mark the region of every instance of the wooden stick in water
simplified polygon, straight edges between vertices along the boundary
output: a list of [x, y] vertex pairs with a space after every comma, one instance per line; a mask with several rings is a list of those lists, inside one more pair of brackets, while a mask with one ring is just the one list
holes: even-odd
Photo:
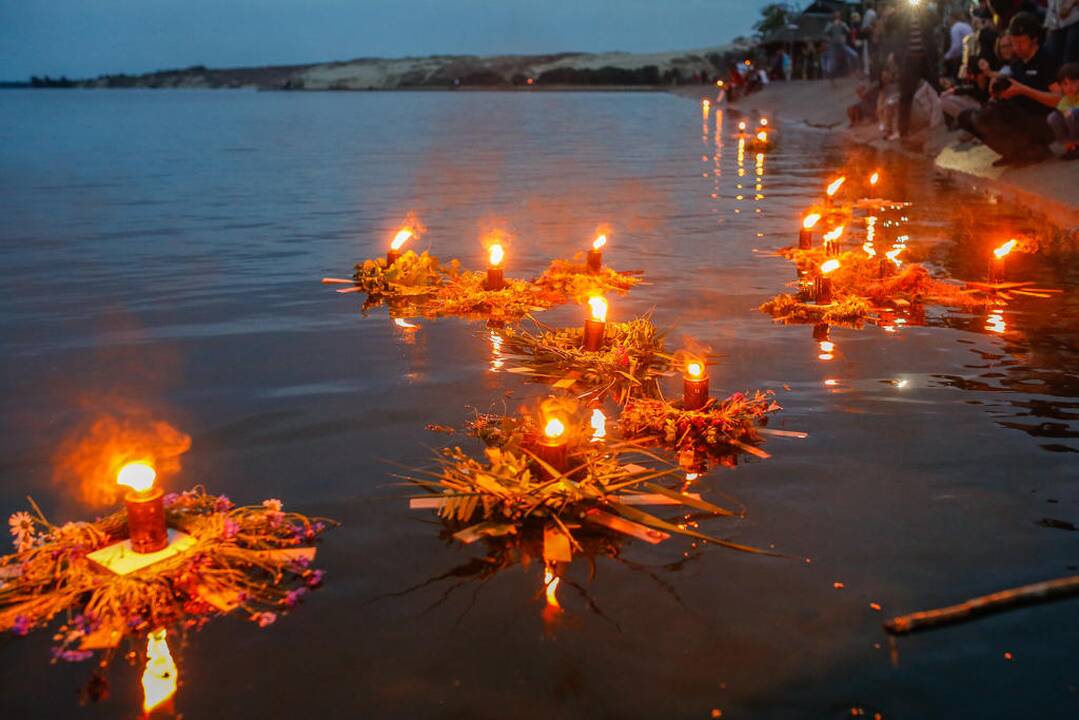
[[984, 615], [998, 613], [1028, 605], [1053, 601], [1079, 594], [1079, 575], [1031, 584], [970, 599], [957, 605], [898, 616], [884, 623], [884, 629], [891, 635], [901, 635], [938, 627], [970, 621]]
[[353, 284], [356, 281], [349, 279], [325, 277], [320, 281], [324, 284]]

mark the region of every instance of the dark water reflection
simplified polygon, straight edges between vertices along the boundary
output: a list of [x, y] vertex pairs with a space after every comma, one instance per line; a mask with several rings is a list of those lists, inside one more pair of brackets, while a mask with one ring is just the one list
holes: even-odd
[[[49, 457], [74, 424], [123, 402], [137, 402], [193, 434], [182, 478], [247, 501], [280, 496], [296, 510], [343, 520], [321, 552], [329, 582], [304, 608], [266, 631], [232, 620], [215, 622], [177, 651], [183, 685], [176, 706], [188, 717], [709, 717], [848, 717], [853, 707], [887, 717], [1070, 717], [1079, 712], [1074, 603], [1029, 609], [902, 642], [895, 667], [870, 602], [899, 613], [1068, 572], [1079, 565], [1079, 537], [1043, 520], [1079, 523], [1077, 271], [1049, 230], [1013, 208], [988, 205], [897, 161], [842, 149], [823, 136], [787, 130], [774, 154], [739, 156], [732, 120], [664, 95], [273, 94], [132, 92], [5, 93], [0, 135], [2, 397], [0, 509], [19, 510], [28, 491], [58, 520], [88, 514], [52, 478]], [[508, 250], [510, 274], [537, 273], [549, 258], [581, 249], [597, 223], [612, 222], [611, 264], [646, 270], [651, 284], [611, 303], [615, 319], [655, 309], [655, 319], [725, 355], [712, 380], [723, 391], [772, 388], [785, 408], [774, 427], [809, 431], [808, 440], [770, 439], [771, 459], [715, 470], [702, 481], [706, 497], [735, 496], [747, 509], [747, 519], [710, 522], [708, 530], [812, 560], [812, 564], [747, 556], [671, 541], [654, 547], [631, 544], [569, 568], [557, 623], [543, 621], [542, 564], [513, 564], [444, 597], [446, 582], [415, 586], [459, 567], [478, 567], [484, 550], [447, 544], [428, 515], [409, 513], [384, 461], [419, 466], [444, 438], [424, 430], [539, 392], [491, 369], [492, 346], [483, 324], [446, 319], [406, 330], [317, 284], [319, 276], [344, 274], [353, 260], [381, 253], [393, 225], [411, 208], [421, 213], [434, 252], [480, 265], [479, 227], [489, 218], [506, 219], [518, 239]], [[1043, 250], [1009, 262], [1012, 275], [1066, 291], [1049, 299], [1016, 298], [996, 318], [928, 308], [925, 327], [830, 329], [834, 358], [824, 361], [811, 327], [777, 326], [753, 309], [792, 278], [791, 267], [770, 251], [794, 240], [796, 217], [837, 167], [858, 178], [880, 163], [891, 195], [913, 200], [911, 234], [943, 274], [980, 278], [989, 248], [1015, 233], [1033, 233]], [[48, 637], [0, 641], [0, 683], [6, 716], [71, 714], [88, 667], [48, 667]], [[132, 716], [138, 700], [136, 669], [118, 666], [109, 701], [77, 712], [88, 717]], [[579, 310], [563, 307], [544, 316], [551, 323], [578, 322]]]

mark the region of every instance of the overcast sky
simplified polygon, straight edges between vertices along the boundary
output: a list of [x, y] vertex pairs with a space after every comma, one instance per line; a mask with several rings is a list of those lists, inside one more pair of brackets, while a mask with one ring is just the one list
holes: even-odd
[[0, 79], [23, 80], [32, 74], [77, 77], [120, 72], [135, 73], [200, 64], [215, 67], [305, 63], [370, 56], [386, 57], [435, 54], [485, 54], [623, 50], [652, 51], [709, 47], [748, 33], [766, 0], [391, 0], [0, 0]]

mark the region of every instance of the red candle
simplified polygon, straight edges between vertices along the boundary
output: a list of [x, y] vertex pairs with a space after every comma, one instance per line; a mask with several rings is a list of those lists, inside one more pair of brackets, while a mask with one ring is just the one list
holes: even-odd
[[590, 351], [597, 351], [601, 349], [605, 334], [605, 325], [608, 306], [606, 300], [600, 296], [593, 296], [589, 301], [591, 316], [585, 320], [583, 339], [583, 349]]
[[156, 473], [150, 465], [139, 462], [124, 465], [118, 473], [117, 482], [130, 488], [124, 499], [130, 540], [134, 551], [140, 553], [152, 553], [163, 549], [168, 543], [163, 500], [164, 494], [162, 490], [153, 486]]
[[[537, 440], [532, 447], [532, 451], [535, 455], [560, 473], [564, 473], [567, 468], [567, 445], [565, 435], [565, 424], [557, 418], [549, 418], [544, 426], [543, 437]], [[551, 475], [548, 471], [544, 470], [545, 475]]]
[[393, 265], [399, 258], [401, 254], [400, 250], [404, 243], [413, 236], [412, 230], [407, 228], [402, 228], [395, 236], [391, 243], [391, 246], [387, 253], [387, 265]]
[[813, 228], [821, 218], [821, 214], [815, 212], [809, 214], [804, 217], [801, 229], [799, 235], [799, 249], [804, 250], [812, 249], [812, 240]]
[[1011, 239], [993, 250], [993, 257], [990, 262], [989, 279], [989, 283], [999, 283], [1004, 280], [1005, 260], [1006, 256], [1014, 249], [1017, 244], [1016, 239]]
[[588, 253], [587, 258], [587, 269], [589, 273], [599, 273], [602, 267], [602, 252], [601, 248], [606, 244], [607, 240], [605, 233], [597, 236], [593, 243], [592, 248]]
[[829, 304], [833, 303], [833, 295], [832, 280], [829, 274], [840, 267], [840, 262], [834, 258], [824, 262], [820, 267], [820, 274], [816, 281], [816, 291], [815, 295], [816, 303], [820, 305]]
[[504, 257], [504, 251], [500, 244], [495, 243], [489, 247], [489, 266], [487, 270], [487, 279], [485, 285], [485, 290], [500, 290], [504, 288], [505, 284], [501, 264]]
[[709, 377], [705, 374], [703, 362], [691, 361], [686, 364], [686, 373], [683, 377], [683, 407], [687, 410], [696, 410], [705, 406], [709, 398]]
[[845, 225], [840, 225], [822, 236], [827, 257], [834, 257], [840, 255], [840, 239], [845, 229]]

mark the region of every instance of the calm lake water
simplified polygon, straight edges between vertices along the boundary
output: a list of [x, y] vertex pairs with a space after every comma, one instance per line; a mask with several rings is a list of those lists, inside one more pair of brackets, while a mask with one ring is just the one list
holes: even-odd
[[[1079, 521], [1079, 267], [1055, 249], [1050, 232], [1012, 208], [989, 205], [900, 162], [845, 149], [823, 135], [790, 129], [761, 164], [749, 153], [740, 168], [732, 114], [702, 117], [700, 105], [663, 94], [288, 94], [180, 91], [10, 91], [0, 96], [0, 339], [0, 513], [19, 511], [31, 493], [55, 522], [95, 514], [52, 478], [54, 449], [82, 422], [123, 407], [138, 406], [190, 433], [194, 441], [172, 490], [200, 484], [245, 503], [280, 496], [291, 509], [341, 520], [319, 551], [328, 583], [299, 610], [265, 631], [235, 619], [218, 620], [174, 649], [183, 681], [175, 705], [187, 717], [708, 718], [842, 718], [858, 709], [887, 718], [1079, 717], [1079, 634], [1075, 601], [1027, 609], [900, 641], [893, 654], [879, 624], [884, 618], [1078, 570], [1079, 534], [1058, 526]], [[577, 562], [567, 572], [594, 604], [564, 585], [558, 622], [543, 621], [542, 566], [511, 567], [481, 582], [444, 574], [485, 552], [444, 542], [430, 514], [410, 512], [390, 473], [426, 462], [446, 437], [425, 430], [427, 423], [459, 425], [473, 413], [541, 392], [491, 368], [491, 342], [482, 324], [443, 318], [403, 332], [380, 310], [361, 317], [359, 300], [319, 285], [323, 275], [346, 276], [356, 260], [381, 254], [395, 225], [411, 209], [429, 225], [423, 248], [481, 267], [480, 228], [496, 217], [513, 229], [508, 274], [529, 275], [585, 246], [598, 222], [614, 225], [606, 259], [616, 268], [645, 270], [650, 284], [612, 301], [612, 317], [623, 320], [654, 308], [657, 324], [702, 341], [724, 356], [711, 373], [716, 392], [772, 388], [785, 409], [772, 426], [810, 432], [808, 440], [769, 439], [770, 459], [712, 471], [701, 484], [705, 497], [737, 499], [746, 519], [708, 522], [704, 529], [813, 561], [761, 558], [672, 540], [657, 546], [625, 545], [620, 561]], [[810, 326], [779, 326], [754, 309], [794, 277], [773, 249], [793, 242], [800, 212], [840, 168], [857, 177], [883, 166], [888, 196], [910, 200], [913, 242], [926, 245], [939, 272], [980, 279], [989, 249], [1016, 232], [1034, 232], [1045, 243], [1040, 254], [1015, 257], [1009, 272], [1067, 292], [1050, 299], [1018, 298], [996, 319], [929, 308], [926, 327], [832, 329], [836, 358], [822, 362]], [[109, 700], [79, 709], [77, 695], [92, 667], [49, 664], [49, 636], [0, 639], [0, 695], [5, 717], [133, 717], [140, 700], [137, 668], [115, 662]], [[543, 315], [553, 324], [577, 323], [581, 310], [568, 306]]]

